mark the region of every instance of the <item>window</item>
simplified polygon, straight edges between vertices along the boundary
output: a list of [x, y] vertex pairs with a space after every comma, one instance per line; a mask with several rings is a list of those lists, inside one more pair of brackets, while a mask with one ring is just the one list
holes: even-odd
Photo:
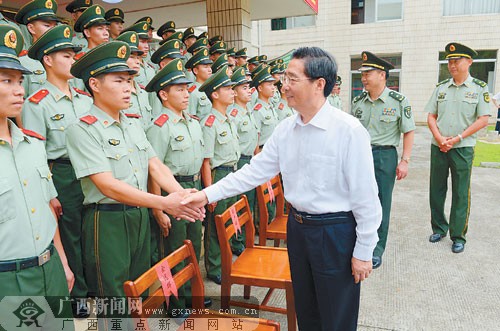
[[306, 16], [301, 16], [285, 18], [271, 19], [271, 29], [272, 31], [289, 29], [314, 26], [316, 25], [316, 15], [308, 15]]
[[351, 24], [371, 23], [376, 22], [402, 19], [403, 5], [403, 0], [351, 0]]
[[[397, 55], [393, 55], [381, 56], [385, 60], [393, 64], [395, 68], [389, 72], [389, 77], [387, 81], [387, 87], [391, 89], [399, 92], [400, 90], [401, 59], [401, 54]], [[359, 56], [351, 59], [351, 100], [362, 93], [363, 87], [361, 80], [361, 72], [357, 69], [361, 68], [362, 60]]]
[[443, 0], [443, 16], [473, 15], [487, 14], [500, 13], [500, 0]]
[[[478, 52], [478, 56], [474, 59], [473, 63], [470, 68], [470, 73], [472, 77], [479, 79], [487, 83], [490, 93], [494, 93], [494, 87], [496, 66], [497, 50], [481, 50], [476, 52]], [[447, 61], [445, 58], [445, 52], [439, 52], [439, 78], [438, 83], [450, 77], [447, 65]]]

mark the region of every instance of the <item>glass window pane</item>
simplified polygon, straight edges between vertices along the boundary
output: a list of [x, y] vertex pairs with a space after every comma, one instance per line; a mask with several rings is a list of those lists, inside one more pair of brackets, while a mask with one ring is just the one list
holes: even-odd
[[377, 0], [377, 21], [394, 20], [402, 18], [402, 0]]

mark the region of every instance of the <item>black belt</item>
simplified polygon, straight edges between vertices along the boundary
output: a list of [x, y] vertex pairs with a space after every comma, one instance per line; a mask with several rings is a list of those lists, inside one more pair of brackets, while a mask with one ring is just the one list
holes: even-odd
[[373, 151], [374, 150], [384, 150], [395, 149], [395, 147], [391, 145], [371, 145]]
[[354, 222], [355, 220], [352, 211], [346, 212], [344, 211], [332, 213], [318, 214], [310, 214], [303, 212], [297, 211], [293, 206], [290, 210], [293, 217], [297, 222], [302, 224], [319, 225], [327, 225], [345, 223]]
[[71, 163], [70, 159], [58, 158], [60, 159], [48, 160], [48, 163], [55, 163], [60, 164], [71, 165]]
[[140, 208], [141, 207], [127, 205], [118, 203], [116, 204], [99, 204], [93, 203], [85, 206], [85, 208], [98, 210], [99, 211], [123, 211], [127, 210]]
[[237, 164], [235, 164], [231, 166], [229, 165], [222, 165], [214, 168], [217, 170], [234, 171], [238, 170], [237, 169]]
[[38, 256], [27, 258], [8, 261], [0, 261], [0, 272], [16, 271], [25, 269], [37, 266], [41, 266], [49, 261], [54, 252], [54, 246], [52, 242], [47, 249], [43, 253]]
[[246, 160], [250, 160], [252, 157], [252, 155], [245, 155], [241, 154], [240, 157], [240, 159]]
[[185, 175], [187, 176], [179, 175], [174, 175], [174, 179], [175, 178], [177, 182], [191, 182], [198, 181], [201, 177], [199, 173], [198, 174], [192, 175]]

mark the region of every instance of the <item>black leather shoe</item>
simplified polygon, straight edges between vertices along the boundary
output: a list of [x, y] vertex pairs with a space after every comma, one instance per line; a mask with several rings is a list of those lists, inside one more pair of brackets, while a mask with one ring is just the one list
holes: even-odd
[[455, 253], [460, 253], [464, 251], [464, 247], [465, 247], [464, 243], [460, 243], [454, 242], [452, 246], [452, 252]]
[[445, 235], [437, 234], [438, 233], [433, 233], [429, 238], [429, 242], [434, 243], [439, 242], [443, 237], [444, 239]]
[[379, 268], [381, 266], [382, 262], [382, 257], [377, 256], [373, 256], [372, 259], [372, 268], [375, 269]]
[[215, 283], [219, 285], [221, 285], [221, 276], [219, 275], [215, 275], [217, 276], [208, 276], [207, 278], [214, 282]]
[[89, 317], [90, 315], [90, 310], [87, 305], [86, 303], [87, 299], [75, 299], [75, 302], [72, 303], [72, 309], [73, 317], [79, 319], [85, 319]]
[[245, 248], [239, 248], [241, 249], [236, 249], [232, 250], [232, 253], [237, 256], [239, 256], [243, 253], [244, 249]]
[[[209, 308], [212, 304], [213, 303], [211, 298], [205, 297], [204, 300], [204, 304], [205, 308]], [[192, 303], [190, 302], [188, 303], [186, 303], [186, 308], [192, 308]]]

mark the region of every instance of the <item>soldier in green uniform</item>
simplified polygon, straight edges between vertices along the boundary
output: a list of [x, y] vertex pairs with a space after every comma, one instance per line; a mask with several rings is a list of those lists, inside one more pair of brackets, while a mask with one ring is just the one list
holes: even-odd
[[[174, 60], [182, 57], [180, 50], [180, 45], [181, 41], [177, 39], [172, 39], [162, 44], [158, 50], [154, 53], [151, 58], [152, 62], [158, 65], [162, 69], [169, 63]], [[184, 68], [183, 66], [183, 70], [185, 70]]]
[[[182, 41], [184, 44], [186, 50], [188, 49], [196, 42], [197, 38], [195, 34], [194, 29], [193, 27], [188, 27], [183, 33]], [[187, 62], [192, 55], [190, 53], [186, 53], [184, 54], [185, 60], [184, 64], [185, 63]]]
[[[76, 22], [83, 12], [83, 11], [93, 5], [93, 0], [74, 0], [69, 3], [66, 7], [66, 11], [70, 13], [72, 18], [72, 22]], [[72, 43], [81, 48], [85, 49], [89, 46], [86, 39], [81, 32], [74, 32], [73, 39]]]
[[[200, 91], [205, 93], [212, 103], [212, 109], [209, 115], [202, 120], [203, 137], [205, 142], [202, 169], [202, 178], [204, 187], [208, 187], [228, 174], [237, 170], [237, 163], [240, 157], [240, 151], [236, 126], [229, 119], [226, 114], [227, 107], [234, 103], [234, 92], [232, 88], [234, 84], [228, 75], [228, 67], [224, 66], [201, 85]], [[217, 284], [221, 284], [221, 255], [215, 223], [215, 215], [223, 213], [229, 206], [236, 202], [236, 196], [208, 206], [209, 212], [207, 216], [204, 239], [205, 257], [205, 265], [208, 278]], [[244, 248], [243, 243], [236, 240], [232, 240], [236, 246], [232, 245], [232, 249], [238, 252]]]
[[105, 12], [104, 18], [108, 21], [109, 25], [109, 29], [110, 39], [112, 40], [117, 39], [123, 30], [125, 21], [124, 20], [124, 11], [119, 8], [113, 8]]
[[[22, 7], [19, 10], [15, 17], [16, 22], [21, 25], [25, 25], [32, 37], [33, 44], [39, 38], [48, 30], [56, 25], [59, 20], [56, 15], [57, 9], [57, 3], [53, 0], [32, 0]], [[46, 79], [46, 75], [45, 70], [40, 62], [32, 59], [27, 56], [27, 51], [23, 51], [20, 55], [20, 63], [34, 74], [27, 75], [23, 82], [23, 86], [25, 91], [25, 97], [27, 97], [39, 89]]]
[[87, 41], [87, 47], [82, 50], [82, 54], [93, 48], [101, 44], [109, 41], [109, 34], [108, 27], [109, 23], [104, 17], [104, 8], [98, 5], [93, 5], [85, 10], [80, 16], [75, 23], [74, 27], [75, 31], [82, 33], [84, 37]]
[[[407, 176], [411, 152], [413, 144], [415, 125], [411, 108], [408, 99], [403, 95], [395, 91], [391, 91], [386, 85], [390, 69], [394, 69], [393, 65], [369, 52], [364, 51], [362, 55], [362, 65], [359, 69], [362, 73], [362, 81], [365, 91], [353, 100], [351, 114], [357, 117], [370, 134], [375, 171], [375, 175], [379, 192], [379, 197], [382, 208], [382, 221], [378, 231], [379, 239], [373, 253], [372, 263], [374, 269], [380, 267], [387, 240], [393, 191], [395, 179], [400, 180]], [[401, 159], [398, 164], [398, 154], [396, 149], [400, 142], [401, 133], [403, 136], [403, 149]]]
[[287, 97], [286, 96], [286, 92], [283, 88], [283, 83], [280, 81], [276, 83], [276, 87], [281, 93], [280, 92], [281, 97], [277, 107], [278, 121], [280, 122], [289, 117], [294, 115], [295, 111], [288, 105]]
[[275, 85], [275, 79], [271, 76], [269, 67], [265, 67], [260, 70], [260, 72], [255, 75], [252, 81], [252, 86], [256, 88], [256, 93], [258, 93], [258, 97], [257, 101], [253, 107], [254, 116], [260, 128], [261, 135], [259, 141], [259, 149], [261, 150], [263, 146], [274, 130], [274, 129], [278, 123], [278, 116], [275, 109], [273, 107], [269, 102], [270, 98], [274, 95]]
[[249, 72], [253, 72], [255, 68], [259, 65], [259, 56], [256, 56], [252, 57], [247, 60]]
[[231, 68], [229, 67], [228, 63], [228, 59], [227, 54], [223, 54], [217, 58], [211, 66], [212, 72], [214, 73], [216, 72], [224, 66], [228, 66], [229, 75], [231, 76], [233, 72]]
[[157, 31], [158, 36], [159, 36], [163, 39], [161, 40], [165, 40], [169, 37], [176, 32], [176, 26], [174, 21], [167, 21], [167, 22], [160, 26], [160, 27]]
[[[161, 115], [155, 119], [154, 124], [147, 130], [147, 137], [156, 152], [159, 159], [170, 169], [181, 186], [187, 189], [194, 188], [201, 191], [201, 180], [200, 171], [203, 159], [203, 136], [200, 124], [186, 112], [189, 98], [188, 85], [189, 81], [184, 73], [181, 60], [177, 58], [166, 65], [153, 79], [146, 88], [148, 92], [156, 92], [161, 100], [163, 106]], [[202, 232], [202, 225], [201, 221], [191, 222], [185, 220], [173, 221], [161, 210], [156, 209], [152, 211], [156, 222], [152, 223], [152, 229], [158, 236], [159, 259], [163, 258], [182, 246], [184, 240], [189, 239], [193, 244], [197, 259], [199, 262], [201, 252]], [[191, 288], [189, 284], [180, 288], [178, 300], [173, 300], [169, 308], [184, 308], [191, 305]], [[167, 195], [166, 191], [161, 191], [159, 186], [152, 182], [150, 186], [150, 192], [159, 195]], [[173, 271], [181, 270], [185, 263], [181, 263]]]
[[[277, 59], [268, 65], [272, 68], [270, 72], [276, 83], [280, 82], [281, 77], [285, 70], [285, 68], [281, 65], [283, 64], [283, 60], [281, 59]], [[279, 88], [276, 88], [273, 95], [269, 100], [273, 107], [276, 109], [278, 108], [281, 98], [281, 92]]]
[[[84, 197], [83, 245], [85, 272], [89, 292], [101, 296], [124, 296], [123, 282], [129, 279], [135, 279], [150, 267], [150, 229], [148, 208], [161, 209], [175, 216], [192, 221], [203, 218], [203, 210], [180, 206], [180, 199], [187, 193], [175, 180], [171, 172], [156, 156], [138, 120], [127, 116], [120, 110], [127, 109], [130, 101], [132, 75], [137, 72], [128, 67], [126, 62], [130, 54], [130, 48], [126, 42], [112, 41], [96, 47], [88, 52], [72, 66], [71, 71], [74, 76], [82, 79], [93, 96], [95, 101], [88, 114], [67, 129], [67, 147], [77, 178], [81, 180]], [[148, 177], [158, 183], [163, 190], [170, 193], [167, 198], [147, 193], [147, 185]], [[108, 324], [109, 320], [101, 320], [101, 323]]]
[[66, 144], [65, 130], [71, 124], [75, 123], [91, 107], [92, 99], [89, 94], [71, 85], [70, 81], [73, 77], [70, 72], [71, 66], [74, 62], [74, 56], [81, 49], [72, 43], [72, 29], [67, 25], [59, 25], [49, 30], [31, 46], [28, 52], [28, 56], [42, 63], [47, 73], [47, 81], [41, 85], [40, 89], [27, 99], [23, 107], [22, 118], [24, 127], [41, 134], [46, 137], [45, 146], [53, 177], [54, 184], [59, 194], [59, 200], [62, 206], [62, 213], [59, 218], [59, 227], [63, 244], [67, 255], [70, 266], [75, 276], [75, 285], [71, 293], [72, 297], [76, 299], [73, 305], [74, 317], [85, 318], [90, 315], [85, 303], [87, 295], [87, 288], [84, 276], [82, 260], [81, 239], [83, 196], [80, 183], [76, 178], [73, 167], [69, 159]]
[[[19, 63], [18, 56], [23, 47], [22, 33], [12, 25], [0, 25], [0, 98], [2, 105], [0, 109], [0, 194], [0, 295], [2, 299], [0, 306], [0, 321], [4, 330], [14, 330], [20, 327], [19, 321], [24, 315], [16, 317], [15, 312], [28, 302], [32, 309], [28, 317], [44, 330], [58, 330], [64, 326], [63, 318], [53, 318], [59, 311], [60, 298], [69, 297], [69, 289], [73, 288], [74, 278], [68, 265], [57, 227], [56, 215], [50, 203], [57, 195], [47, 163], [47, 157], [43, 143], [44, 137], [37, 133], [27, 130], [21, 130], [7, 118], [19, 116], [22, 109], [24, 92], [22, 85], [23, 76], [31, 73]], [[69, 305], [63, 309], [64, 319], [70, 318], [70, 323], [65, 323], [69, 330], [74, 330], [74, 326], [71, 322], [71, 311]]]
[[153, 20], [150, 16], [146, 16], [137, 20], [135, 23], [145, 22], [148, 23], [148, 28], [147, 32], [148, 36], [148, 51], [144, 54], [144, 58], [146, 62], [152, 66], [155, 72], [156, 74], [156, 72], [159, 68], [153, 64], [152, 65], [151, 58], [152, 54], [155, 52], [158, 47], [158, 40], [154, 39], [153, 37], [153, 33], [155, 29], [153, 26]]
[[[451, 78], [443, 81], [438, 84], [428, 102], [425, 109], [428, 113], [428, 124], [433, 136], [431, 149], [430, 186], [430, 201], [432, 234], [429, 239], [430, 242], [437, 242], [447, 235], [448, 229], [453, 242], [452, 252], [457, 253], [463, 252], [467, 234], [470, 209], [470, 186], [472, 166], [477, 135], [477, 131], [487, 126], [490, 113], [488, 88], [486, 83], [471, 76], [469, 72], [473, 59], [477, 54], [473, 49], [459, 43], [453, 42], [447, 45], [445, 49], [448, 66]], [[446, 218], [444, 211], [447, 189], [448, 178], [450, 171], [452, 184], [452, 199], [449, 223]]]
[[[208, 39], [206, 38], [198, 38], [188, 49], [187, 47], [187, 52], [184, 56], [183, 62], [185, 66], [187, 62], [195, 53], [196, 53], [200, 50], [208, 47]], [[196, 78], [191, 69], [186, 69], [185, 67], [187, 79], [188, 78], [192, 81], [196, 81]]]
[[340, 76], [337, 76], [336, 83], [331, 93], [328, 97], [327, 99], [333, 107], [342, 110], [342, 101], [340, 97], [340, 87], [342, 84], [342, 80]]
[[219, 35], [215, 35], [217, 36], [214, 36], [210, 38], [209, 39], [209, 43], [210, 47], [216, 44], [216, 43], [224, 41], [223, 37]]
[[247, 56], [246, 51], [247, 53], [247, 48], [245, 47], [235, 52], [236, 65], [239, 66], [245, 66], [247, 63]]
[[191, 69], [197, 80], [192, 84], [188, 90], [190, 94], [189, 99], [189, 105], [188, 112], [200, 119], [202, 119], [208, 115], [211, 111], [212, 105], [207, 95], [199, 90], [200, 86], [212, 75], [212, 71], [211, 66], [212, 62], [208, 56], [208, 48], [202, 48], [195, 55], [188, 60], [186, 64], [186, 68]]
[[[140, 119], [144, 132], [152, 124], [153, 118], [153, 110], [149, 102], [149, 95], [146, 91], [144, 86], [138, 84], [133, 77], [131, 84], [131, 94], [130, 105], [125, 114], [130, 118], [134, 113]], [[138, 37], [136, 32], [128, 31], [120, 35], [116, 40], [123, 41], [129, 44], [131, 52], [130, 56], [127, 61], [129, 68], [138, 72], [140, 69], [140, 63], [143, 53], [138, 47]]]
[[210, 46], [209, 50], [210, 58], [214, 63], [221, 55], [226, 53], [227, 49], [226, 45], [224, 41], [219, 41]]
[[234, 47], [227, 49], [226, 53], [228, 56], [228, 66], [232, 69], [234, 69], [236, 66], [236, 56], [235, 58], [236, 52], [236, 48]]

